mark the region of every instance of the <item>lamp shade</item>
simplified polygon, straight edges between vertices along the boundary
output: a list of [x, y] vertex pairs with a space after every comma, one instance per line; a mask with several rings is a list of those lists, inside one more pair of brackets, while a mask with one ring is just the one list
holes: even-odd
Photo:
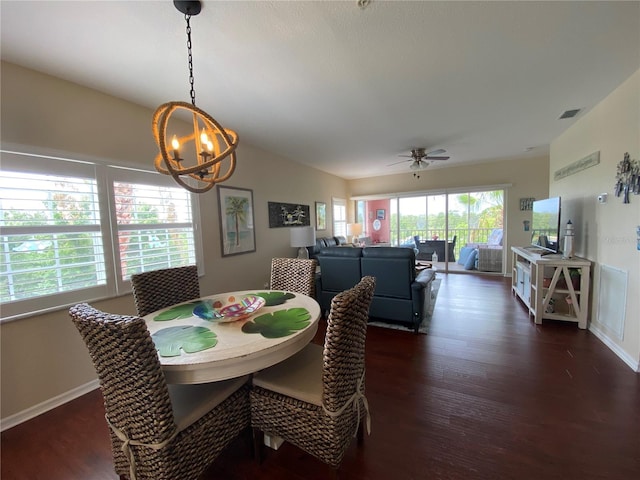
[[304, 227], [297, 227], [291, 229], [291, 247], [304, 247], [311, 246], [315, 244], [315, 229], [311, 226], [306, 226]]
[[290, 243], [291, 247], [298, 247], [298, 258], [309, 258], [309, 254], [306, 248], [315, 244], [315, 229], [311, 226], [307, 226], [303, 227], [299, 227], [291, 228], [290, 233]]
[[362, 224], [358, 223], [350, 223], [352, 224], [347, 224], [347, 235], [352, 236], [358, 237], [362, 232]]

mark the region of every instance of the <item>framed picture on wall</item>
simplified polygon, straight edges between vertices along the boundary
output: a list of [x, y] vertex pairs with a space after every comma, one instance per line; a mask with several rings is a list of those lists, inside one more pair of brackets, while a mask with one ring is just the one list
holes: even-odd
[[316, 230], [326, 230], [326, 202], [315, 202], [316, 218]]
[[252, 190], [240, 188], [218, 185], [218, 200], [220, 224], [221, 243], [222, 257], [252, 252], [256, 251], [254, 219]]
[[376, 212], [376, 219], [383, 220], [385, 219], [385, 210], [383, 209], [377, 209]]
[[307, 226], [311, 225], [310, 220], [310, 208], [308, 205], [273, 202], [268, 202], [268, 209], [269, 227], [272, 228], [286, 227]]

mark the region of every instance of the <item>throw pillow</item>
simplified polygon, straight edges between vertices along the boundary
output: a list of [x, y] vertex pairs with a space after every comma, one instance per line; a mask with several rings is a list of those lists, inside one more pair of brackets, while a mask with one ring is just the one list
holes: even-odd
[[475, 269], [476, 265], [477, 255], [478, 252], [477, 249], [473, 249], [469, 254], [464, 264], [465, 271], [466, 270], [471, 270]]
[[464, 266], [469, 256], [475, 249], [474, 247], [469, 247], [465, 246], [460, 249], [459, 257], [457, 263]]

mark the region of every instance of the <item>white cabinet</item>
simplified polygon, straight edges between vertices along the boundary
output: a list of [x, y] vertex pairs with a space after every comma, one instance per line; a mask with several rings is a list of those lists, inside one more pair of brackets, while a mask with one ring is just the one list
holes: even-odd
[[543, 255], [532, 249], [517, 247], [512, 247], [513, 262], [512, 283], [512, 290], [524, 303], [527, 307], [536, 324], [541, 324], [543, 319], [551, 319], [576, 322], [581, 330], [587, 327], [589, 301], [590, 268], [592, 263], [588, 260], [577, 257], [569, 259], [562, 258], [560, 254]]

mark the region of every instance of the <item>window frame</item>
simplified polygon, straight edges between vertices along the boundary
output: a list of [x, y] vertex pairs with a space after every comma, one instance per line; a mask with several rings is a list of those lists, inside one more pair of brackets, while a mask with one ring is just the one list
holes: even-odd
[[[2, 156], [1, 170], [21, 172], [29, 174], [42, 174], [95, 179], [97, 187], [98, 207], [100, 218], [98, 227], [102, 241], [104, 262], [105, 284], [7, 302], [3, 302], [0, 318], [0, 323], [67, 308], [71, 305], [82, 302], [91, 302], [127, 294], [131, 292], [131, 279], [122, 280], [121, 265], [118, 244], [118, 228], [115, 213], [115, 203], [114, 182], [120, 181], [173, 188], [179, 188], [171, 178], [155, 172], [125, 166], [37, 154], [27, 152], [11, 151], [0, 149]], [[191, 207], [191, 226], [193, 230], [193, 244], [195, 259], [199, 275], [204, 275], [202, 248], [200, 207], [198, 196], [188, 191]], [[43, 226], [40, 231], [58, 230], [63, 233], [65, 229], [75, 231], [88, 229], [83, 226], [63, 226], [51, 228]], [[5, 227], [20, 232], [23, 227]], [[37, 231], [38, 227], [29, 230]]]
[[[347, 203], [345, 199], [334, 197], [332, 199], [332, 222], [333, 236], [344, 236], [346, 239], [347, 233], [346, 234], [347, 219]], [[344, 214], [342, 220], [337, 213], [336, 208], [342, 209]]]

